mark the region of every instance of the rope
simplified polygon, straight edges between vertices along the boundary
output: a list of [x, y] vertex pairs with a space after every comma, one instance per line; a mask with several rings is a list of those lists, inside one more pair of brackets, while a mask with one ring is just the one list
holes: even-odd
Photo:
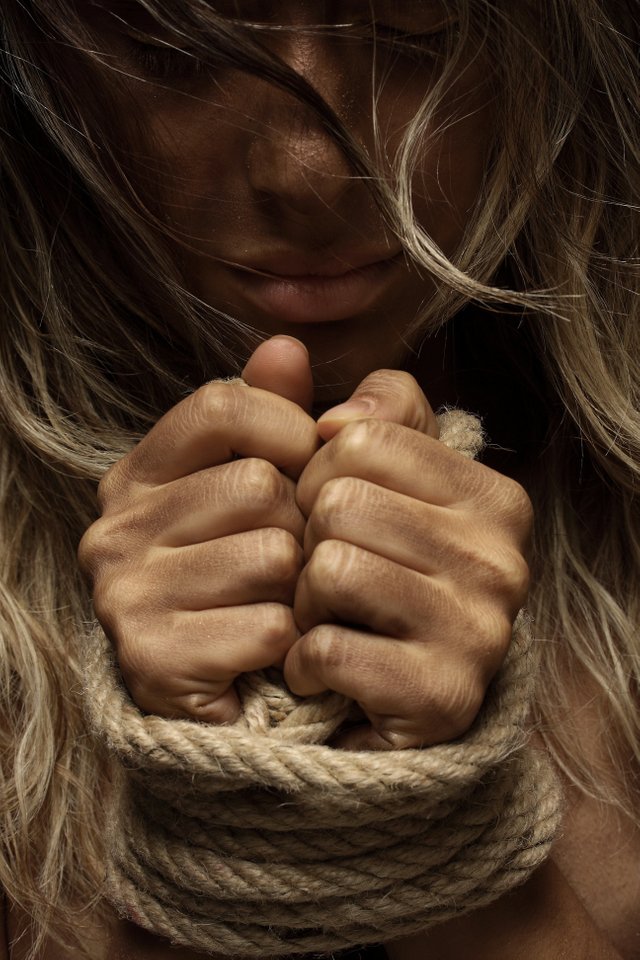
[[[357, 717], [357, 706], [335, 693], [300, 700], [288, 692], [276, 670], [244, 675], [236, 681], [244, 712], [235, 725], [217, 726], [140, 714], [121, 683], [109, 641], [97, 626], [86, 647], [86, 704], [90, 723], [112, 752], [118, 771], [111, 801], [112, 816], [108, 843], [108, 896], [122, 913], [158, 935], [203, 952], [236, 957], [271, 957], [331, 951], [405, 936], [487, 904], [526, 879], [547, 855], [559, 819], [559, 788], [545, 756], [527, 745], [526, 728], [538, 654], [525, 613], [518, 615], [509, 654], [490, 687], [479, 717], [464, 739], [434, 747], [391, 752], [346, 752], [325, 745], [342, 724]], [[475, 456], [483, 444], [478, 420], [456, 410], [440, 416], [441, 440], [467, 456]]]

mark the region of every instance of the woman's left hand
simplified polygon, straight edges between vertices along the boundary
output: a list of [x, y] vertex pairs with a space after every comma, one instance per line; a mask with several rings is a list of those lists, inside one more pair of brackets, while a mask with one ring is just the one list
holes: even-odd
[[514, 620], [528, 593], [528, 568], [525, 558], [532, 522], [531, 504], [523, 488], [512, 480], [447, 448], [438, 439], [437, 419], [414, 378], [400, 371], [380, 370], [366, 377], [349, 402], [321, 416], [317, 426], [325, 444], [307, 465], [297, 484], [297, 502], [308, 519], [304, 543], [306, 564], [296, 587], [294, 617], [303, 634], [288, 652], [284, 665], [285, 678], [292, 691], [303, 696], [334, 690], [357, 701], [370, 722], [343, 735], [336, 745], [347, 749], [392, 749], [428, 746], [463, 735], [477, 716], [489, 683], [508, 650]]

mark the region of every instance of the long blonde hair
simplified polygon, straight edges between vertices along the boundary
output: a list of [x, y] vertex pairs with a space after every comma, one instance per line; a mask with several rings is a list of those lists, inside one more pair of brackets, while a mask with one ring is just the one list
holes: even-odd
[[[308, 102], [370, 187], [409, 255], [440, 281], [437, 294], [413, 324], [413, 334], [457, 322], [461, 343], [509, 361], [514, 391], [536, 398], [537, 417], [527, 484], [537, 510], [531, 604], [539, 636], [547, 640], [538, 706], [545, 736], [559, 764], [580, 788], [621, 805], [637, 818], [628, 793], [618, 792], [573, 749], [566, 670], [589, 679], [607, 717], [607, 746], [624, 779], [627, 758], [640, 763], [639, 658], [640, 530], [637, 490], [640, 474], [638, 262], [638, 17], [625, 0], [458, 0], [456, 33], [397, 156], [394, 183], [376, 176], [376, 157], [367, 157], [318, 94], [276, 59], [250, 30], [230, 25], [200, 1], [139, 0], [145, 8], [215, 63], [253, 71]], [[89, 593], [76, 568], [76, 543], [96, 515], [95, 486], [101, 475], [169, 407], [205, 378], [236, 373], [257, 334], [190, 294], [163, 238], [164, 223], [131, 178], [128, 130], [114, 110], [108, 87], [121, 81], [91, 44], [71, 0], [2, 0], [0, 214], [2, 221], [0, 376], [3, 399], [0, 416], [0, 885], [32, 917], [37, 939], [47, 933], [81, 948], [77, 911], [98, 904], [102, 877], [101, 780], [110, 776], [108, 759], [84, 729], [77, 647], [91, 613]], [[492, 63], [498, 128], [483, 187], [456, 255], [446, 258], [412, 215], [411, 176], [438, 102], [471, 43]], [[484, 308], [483, 319], [460, 324], [461, 308], [471, 302]]]

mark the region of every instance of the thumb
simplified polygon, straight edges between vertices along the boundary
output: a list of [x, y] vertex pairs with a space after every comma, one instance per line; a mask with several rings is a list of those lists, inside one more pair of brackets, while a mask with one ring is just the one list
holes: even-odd
[[313, 401], [314, 387], [308, 352], [304, 344], [295, 338], [279, 334], [260, 344], [249, 359], [240, 376], [250, 385], [274, 393], [299, 405], [305, 412], [310, 413]]
[[393, 370], [377, 370], [368, 375], [355, 390], [349, 400], [325, 412], [318, 420], [318, 432], [325, 442], [331, 439], [350, 421], [364, 419], [378, 419], [406, 426], [437, 439], [439, 435], [438, 421], [425, 395], [415, 378], [405, 371]]

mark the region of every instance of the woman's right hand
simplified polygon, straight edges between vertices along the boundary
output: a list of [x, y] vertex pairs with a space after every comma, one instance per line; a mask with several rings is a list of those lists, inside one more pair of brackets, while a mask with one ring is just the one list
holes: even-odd
[[99, 485], [98, 495], [102, 516], [86, 531], [79, 548], [80, 565], [92, 581], [95, 614], [116, 648], [121, 673], [132, 698], [142, 710], [168, 717], [197, 719], [216, 723], [233, 722], [241, 709], [232, 682], [241, 673], [280, 663], [299, 635], [292, 612], [296, 583], [304, 563], [303, 542], [305, 521], [295, 501], [295, 481], [319, 446], [316, 423], [294, 399], [311, 397], [310, 372], [306, 352], [298, 341], [276, 338], [260, 346], [246, 368], [271, 362], [276, 376], [279, 355], [287, 354], [288, 384], [276, 378], [283, 396], [236, 381], [208, 383], [170, 410], [129, 454], [111, 467]]

